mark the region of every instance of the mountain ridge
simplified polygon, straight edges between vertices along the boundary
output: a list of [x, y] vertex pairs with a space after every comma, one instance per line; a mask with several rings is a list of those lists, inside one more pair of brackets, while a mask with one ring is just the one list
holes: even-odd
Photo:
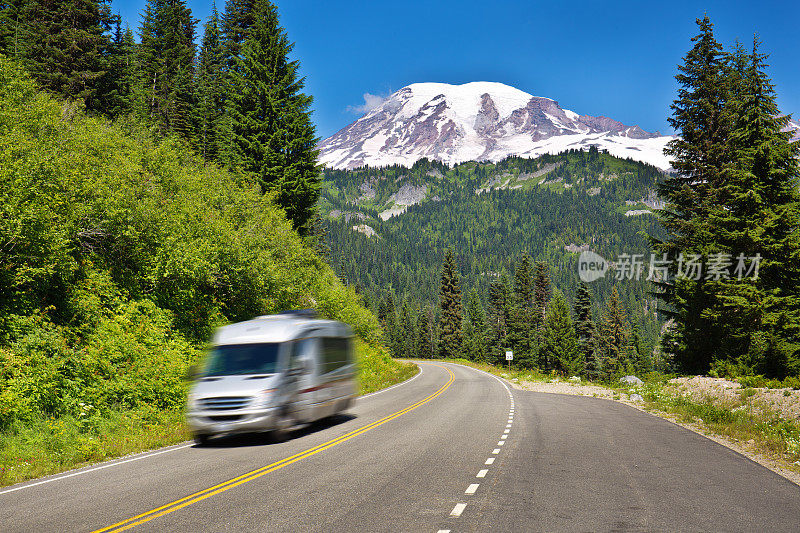
[[601, 116], [582, 115], [561, 107], [555, 99], [532, 95], [510, 86], [495, 82], [473, 82], [461, 85], [452, 85], [441, 83], [415, 83], [400, 89], [363, 116], [319, 144], [320, 163], [335, 169], [351, 169], [363, 166], [411, 165], [423, 158], [454, 164], [469, 161], [498, 161], [509, 156], [534, 157], [547, 153], [554, 154], [573, 148], [588, 150], [592, 145], [622, 158], [628, 157], [666, 169], [670, 166], [662, 148], [674, 137], [648, 132], [636, 125], [628, 126], [612, 118]]

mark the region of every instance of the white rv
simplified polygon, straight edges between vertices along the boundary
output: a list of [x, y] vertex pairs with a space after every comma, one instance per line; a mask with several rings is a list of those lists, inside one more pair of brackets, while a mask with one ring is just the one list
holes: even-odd
[[350, 406], [356, 393], [356, 380], [352, 344], [352, 332], [348, 325], [336, 321], [317, 319], [312, 311], [295, 311], [266, 316], [219, 328], [214, 337], [211, 349], [204, 363], [193, 371], [195, 382], [188, 396], [187, 418], [196, 442], [203, 445], [212, 435], [270, 431], [280, 433], [298, 424], [308, 423], [339, 413]]

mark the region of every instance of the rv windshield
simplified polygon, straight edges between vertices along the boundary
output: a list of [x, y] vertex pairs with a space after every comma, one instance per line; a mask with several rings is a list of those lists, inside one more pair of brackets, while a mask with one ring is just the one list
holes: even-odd
[[256, 374], [268, 374], [275, 373], [278, 362], [279, 343], [262, 343], [258, 344], [224, 345], [216, 346], [210, 351], [203, 375], [209, 376]]

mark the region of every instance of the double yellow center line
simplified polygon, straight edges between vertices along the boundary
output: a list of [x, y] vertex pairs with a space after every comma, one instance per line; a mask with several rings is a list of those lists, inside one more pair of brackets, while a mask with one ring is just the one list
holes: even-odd
[[95, 531], [93, 533], [113, 532], [124, 531], [198, 502], [258, 478], [264, 475], [321, 452], [375, 428], [421, 406], [439, 396], [453, 383], [455, 376], [451, 370], [443, 366], [437, 365], [430, 365], [445, 369], [449, 375], [449, 380], [437, 391], [423, 399], [403, 409], [341, 436], [299, 453], [185, 497], [128, 519]]

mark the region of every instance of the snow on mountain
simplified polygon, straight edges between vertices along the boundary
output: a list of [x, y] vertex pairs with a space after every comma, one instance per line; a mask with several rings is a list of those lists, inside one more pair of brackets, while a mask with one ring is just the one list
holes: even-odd
[[794, 119], [789, 121], [788, 130], [793, 132], [792, 141], [800, 141], [800, 119]]
[[423, 157], [454, 164], [466, 161], [496, 161], [512, 155], [531, 157], [573, 149], [588, 149], [593, 145], [616, 156], [638, 160], [666, 169], [671, 166], [662, 149], [673, 137], [647, 132], [636, 126], [627, 126], [611, 118], [582, 115], [562, 108], [552, 99], [534, 96], [504, 84], [491, 82], [474, 82], [461, 85], [452, 85], [440, 83], [419, 83], [410, 85], [394, 93], [381, 104], [356, 121], [320, 143], [320, 163], [339, 169], [398, 164], [409, 166]]

